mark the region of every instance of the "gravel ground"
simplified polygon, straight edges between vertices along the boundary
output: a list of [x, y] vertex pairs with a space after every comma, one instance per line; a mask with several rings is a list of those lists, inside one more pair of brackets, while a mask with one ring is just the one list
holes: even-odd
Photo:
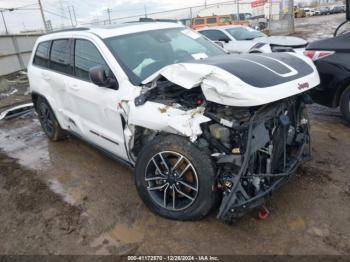
[[[214, 214], [199, 222], [177, 222], [164, 219], [153, 214], [144, 206], [135, 189], [132, 172], [122, 165], [108, 158], [82, 142], [72, 138], [57, 143], [49, 142], [44, 135], [34, 113], [16, 119], [0, 122], [0, 237], [0, 254], [182, 254], [350, 254], [350, 164], [348, 160], [350, 156], [349, 126], [342, 120], [337, 110], [331, 110], [314, 104], [310, 109], [311, 114], [313, 145], [313, 160], [303, 166], [287, 185], [273, 195], [271, 202], [271, 214], [269, 219], [262, 221], [248, 215], [233, 225], [227, 225], [216, 219]], [[341, 15], [297, 19], [298, 35], [308, 35], [309, 40], [320, 36], [318, 32], [320, 23], [330, 28], [325, 34], [330, 34], [332, 27], [342, 20]], [[16, 95], [0, 100], [0, 108], [23, 100]], [[26, 87], [21, 89], [25, 93]]]

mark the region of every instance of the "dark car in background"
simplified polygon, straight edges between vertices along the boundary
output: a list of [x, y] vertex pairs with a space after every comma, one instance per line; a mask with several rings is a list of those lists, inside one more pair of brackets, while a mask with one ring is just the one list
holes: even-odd
[[346, 120], [350, 123], [350, 32], [332, 38], [316, 41], [309, 44], [306, 48], [304, 54], [313, 60], [319, 72], [321, 80], [321, 84], [312, 90], [311, 95], [314, 101], [320, 104], [333, 108], [340, 107], [340, 110]]
[[320, 10], [320, 15], [326, 15], [330, 14], [330, 9], [327, 5], [326, 7], [321, 7]]
[[345, 6], [334, 6], [330, 11], [331, 14], [334, 14], [341, 13], [345, 12]]

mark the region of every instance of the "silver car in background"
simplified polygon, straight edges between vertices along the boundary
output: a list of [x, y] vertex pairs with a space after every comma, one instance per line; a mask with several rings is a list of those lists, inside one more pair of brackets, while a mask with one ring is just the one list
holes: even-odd
[[208, 27], [197, 30], [200, 33], [212, 41], [216, 42], [225, 49], [225, 51], [232, 53], [256, 53], [287, 52], [294, 52], [302, 54], [308, 42], [301, 38], [288, 36], [269, 36], [259, 31], [247, 26], [233, 25], [228, 26]]

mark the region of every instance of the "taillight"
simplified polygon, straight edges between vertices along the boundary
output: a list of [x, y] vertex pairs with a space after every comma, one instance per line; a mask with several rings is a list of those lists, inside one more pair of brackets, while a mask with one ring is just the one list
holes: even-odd
[[335, 53], [334, 51], [319, 51], [307, 50], [303, 52], [305, 56], [306, 56], [312, 59], [313, 61], [326, 57]]

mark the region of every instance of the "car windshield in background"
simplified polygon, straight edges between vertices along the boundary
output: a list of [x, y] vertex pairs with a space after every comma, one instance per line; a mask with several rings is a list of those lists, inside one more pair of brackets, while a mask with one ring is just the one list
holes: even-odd
[[185, 28], [177, 28], [173, 29], [165, 29], [149, 31], [113, 37], [106, 40], [107, 45], [110, 49], [128, 75], [133, 84], [140, 84], [146, 78], [165, 66], [172, 64], [201, 59], [214, 56], [225, 54], [225, 52], [214, 44], [197, 33]]
[[252, 40], [259, 37], [263, 37], [267, 36], [263, 33], [256, 30], [250, 29], [243, 27], [235, 27], [233, 28], [229, 28], [225, 29], [234, 39], [239, 40]]

